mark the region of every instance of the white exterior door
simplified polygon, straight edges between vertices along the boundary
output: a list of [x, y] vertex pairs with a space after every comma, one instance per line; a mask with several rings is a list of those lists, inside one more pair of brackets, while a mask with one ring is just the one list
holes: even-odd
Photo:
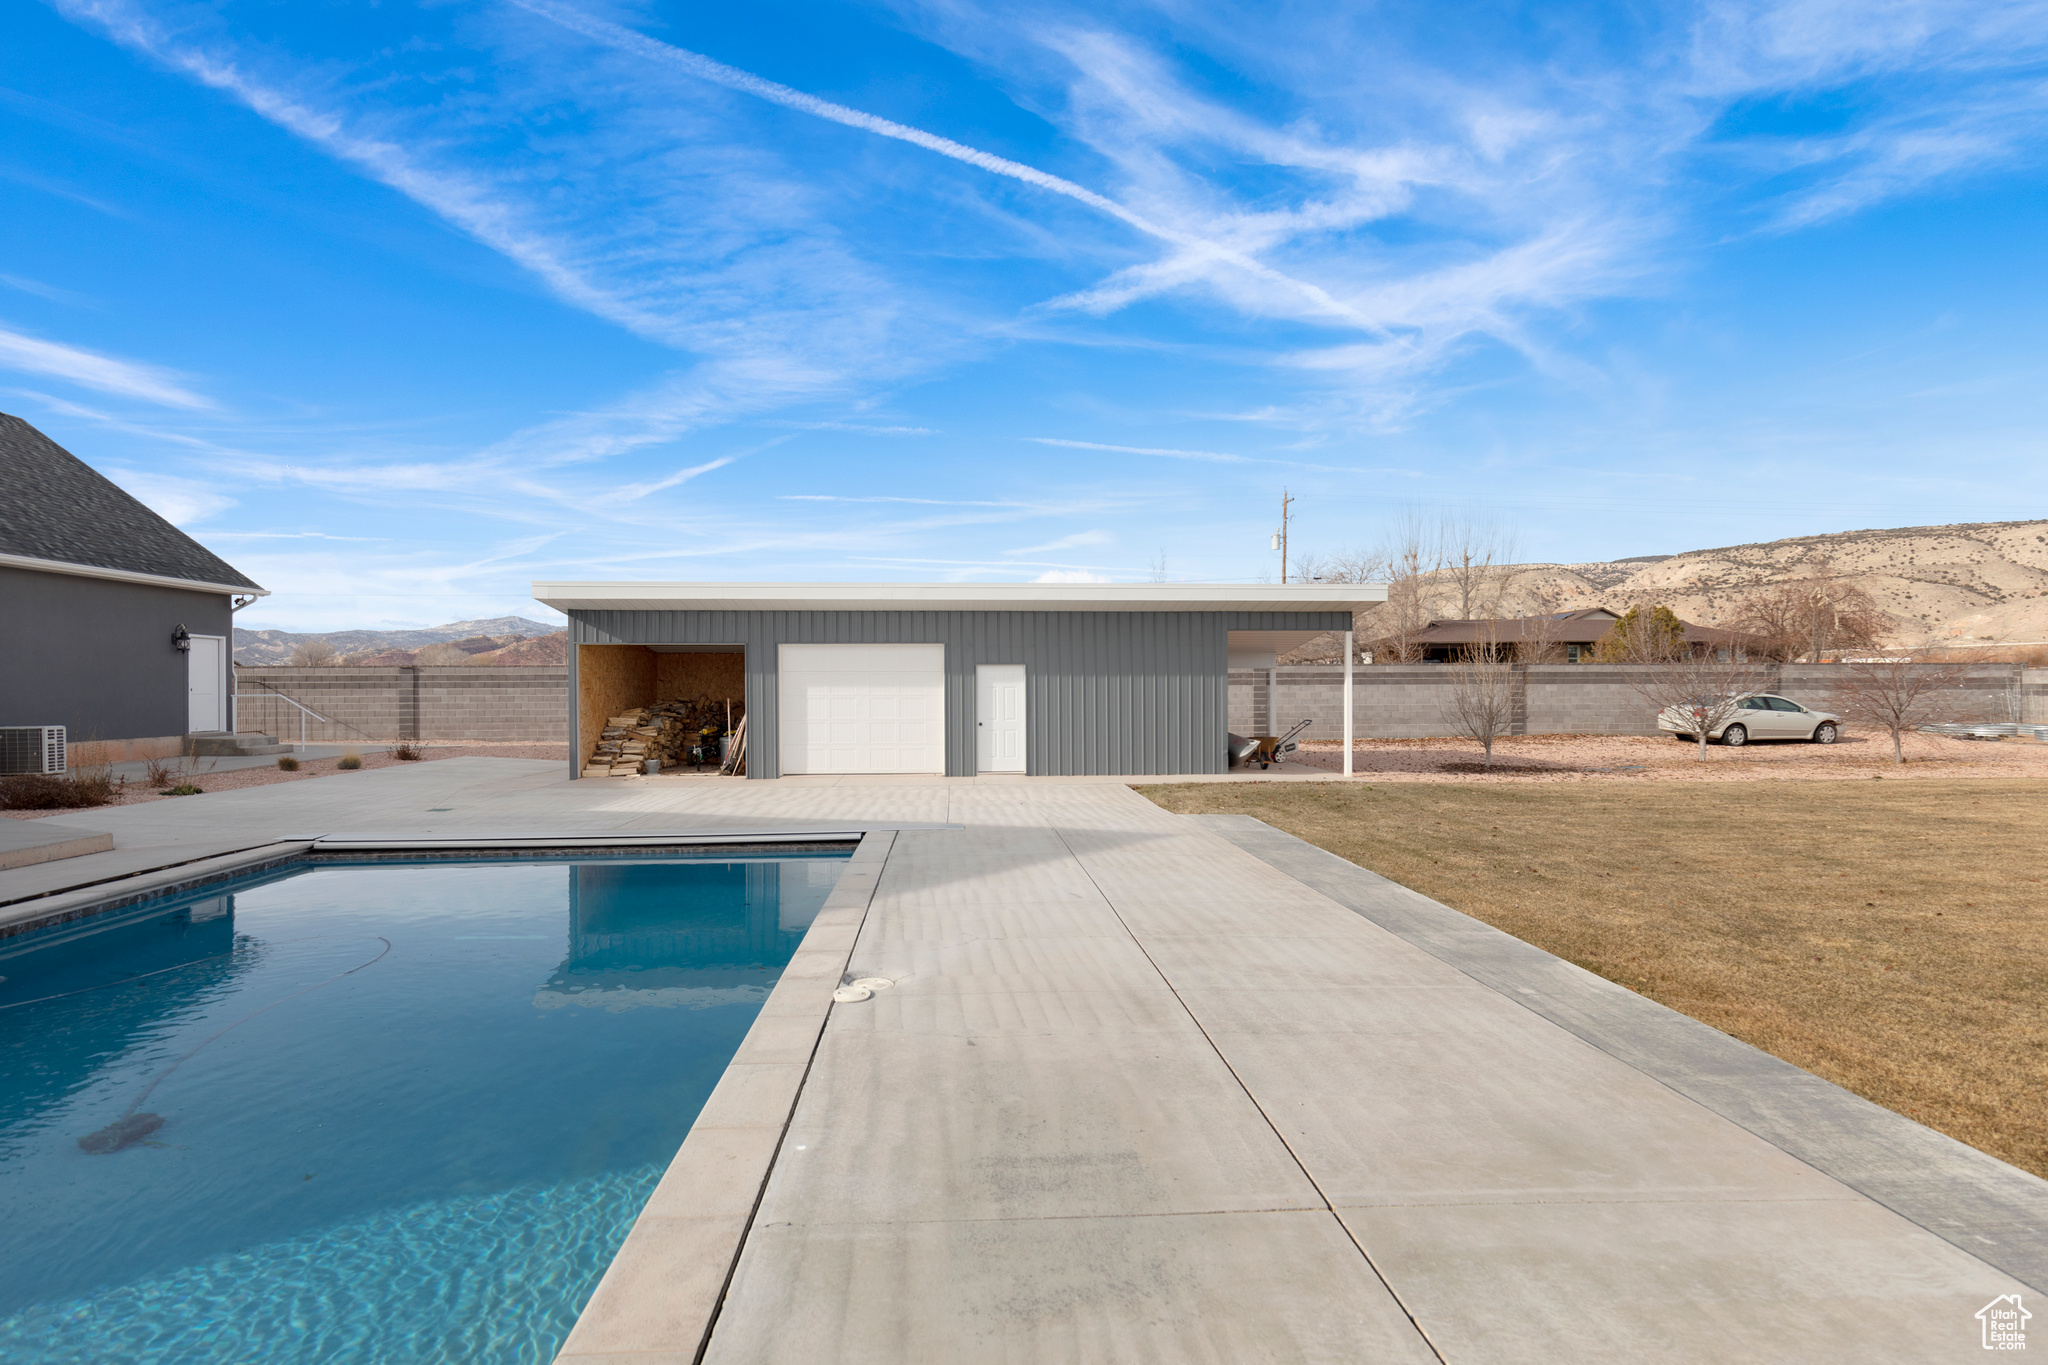
[[226, 640], [222, 637], [191, 635], [188, 659], [188, 732], [217, 732], [226, 730]]
[[944, 770], [944, 646], [939, 644], [782, 644], [778, 647], [780, 768], [783, 774], [856, 773], [943, 774]]
[[1025, 668], [1021, 665], [978, 665], [977, 670], [977, 725], [978, 769], [985, 772], [1025, 772]]

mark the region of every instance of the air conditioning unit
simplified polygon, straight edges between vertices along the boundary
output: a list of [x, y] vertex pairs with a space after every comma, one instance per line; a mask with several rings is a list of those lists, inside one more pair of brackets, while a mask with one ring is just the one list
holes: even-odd
[[17, 726], [0, 728], [0, 774], [63, 773], [67, 768], [66, 745], [66, 726]]

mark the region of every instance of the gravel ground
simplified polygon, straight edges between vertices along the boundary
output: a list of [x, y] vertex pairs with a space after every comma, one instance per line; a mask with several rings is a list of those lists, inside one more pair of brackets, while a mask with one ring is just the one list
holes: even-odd
[[[205, 793], [338, 776], [343, 778], [353, 774], [338, 769], [339, 758], [305, 761], [298, 772], [286, 772], [271, 766], [208, 773], [205, 759], [192, 760], [193, 775], [186, 779]], [[495, 757], [557, 760], [566, 763], [569, 756], [566, 743], [512, 743], [478, 744], [445, 743], [422, 746], [423, 762], [462, 757]], [[119, 799], [110, 804], [123, 806], [176, 798], [131, 781]], [[0, 817], [19, 819], [60, 818], [76, 811], [58, 810], [0, 811]], [[400, 761], [382, 753], [362, 755], [362, 771], [402, 765]]]
[[[1550, 735], [1509, 737], [1495, 742], [1494, 764], [1508, 770], [1489, 775], [1474, 767], [1485, 757], [1477, 743], [1460, 739], [1373, 739], [1358, 742], [1354, 749], [1354, 773], [1388, 781], [1447, 782], [1836, 780], [1853, 777], [1904, 778], [2001, 778], [2048, 777], [2048, 744], [2009, 737], [1993, 742], [1914, 734], [1904, 737], [1905, 766], [1895, 765], [1888, 736], [1846, 735], [1833, 747], [1800, 742], [1756, 743], [1737, 749], [1709, 745], [1705, 761], [1697, 760], [1697, 746], [1649, 737]], [[1342, 765], [1340, 740], [1305, 743], [1293, 758], [1304, 766], [1339, 772]]]

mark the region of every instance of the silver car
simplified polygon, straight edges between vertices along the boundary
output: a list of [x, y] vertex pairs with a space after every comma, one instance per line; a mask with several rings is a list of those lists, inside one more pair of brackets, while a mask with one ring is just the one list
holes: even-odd
[[[1821, 744], [1832, 744], [1839, 738], [1841, 721], [1838, 715], [1808, 709], [1786, 698], [1765, 694], [1744, 695], [1735, 710], [1718, 726], [1708, 731], [1709, 740], [1737, 747], [1757, 740], [1803, 740]], [[1675, 734], [1678, 739], [1696, 742], [1696, 736], [1688, 727], [1678, 708], [1667, 708], [1658, 718], [1658, 728]]]

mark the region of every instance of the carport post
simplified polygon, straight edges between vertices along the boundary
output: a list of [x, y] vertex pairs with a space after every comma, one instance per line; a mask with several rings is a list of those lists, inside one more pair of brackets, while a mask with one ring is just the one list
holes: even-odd
[[1344, 647], [1344, 667], [1342, 697], [1343, 717], [1342, 733], [1343, 737], [1343, 756], [1342, 773], [1348, 777], [1353, 775], [1353, 762], [1354, 716], [1353, 707], [1355, 631], [1348, 630], [1343, 633]]

